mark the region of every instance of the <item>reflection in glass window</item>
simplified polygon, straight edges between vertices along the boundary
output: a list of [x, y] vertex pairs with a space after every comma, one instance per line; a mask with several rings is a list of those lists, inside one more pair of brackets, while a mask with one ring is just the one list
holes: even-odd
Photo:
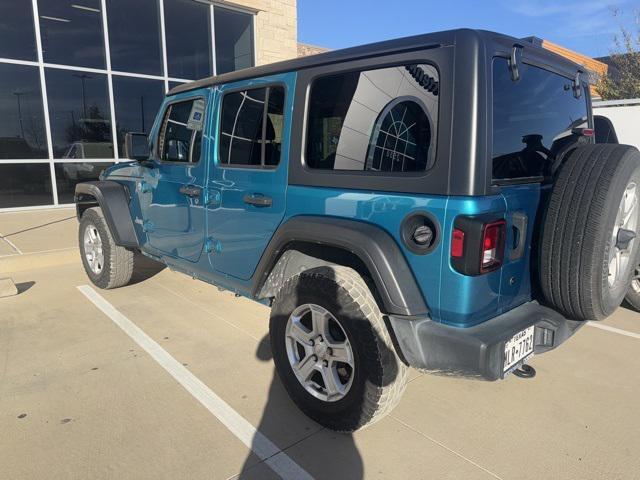
[[76, 3], [65, 0], [38, 0], [44, 61], [50, 63], [82, 66], [105, 69], [105, 55], [101, 5], [100, 0], [86, 0]]
[[169, 77], [185, 79], [198, 79], [212, 75], [212, 57], [210, 15], [209, 6], [203, 3], [199, 3], [191, 0], [164, 0], [166, 41], [168, 70]]
[[107, 83], [106, 75], [101, 74], [52, 69], [46, 69], [45, 73], [48, 96], [49, 114], [54, 154], [54, 158], [113, 158], [113, 149]]
[[539, 68], [525, 64], [520, 67], [521, 77], [517, 82], [511, 80], [507, 59], [495, 58], [493, 66], [493, 178], [498, 179], [509, 179], [549, 175], [556, 154], [576, 138], [572, 132], [573, 128], [587, 127], [587, 94], [575, 99], [572, 86], [573, 80]]
[[11, 208], [29, 206], [48, 205], [53, 203], [53, 199], [50, 170], [49, 164], [4, 164], [0, 161], [0, 208]]
[[152, 80], [118, 76], [114, 75], [113, 80], [114, 99], [119, 151], [121, 156], [124, 154], [124, 135], [128, 132], [149, 133], [156, 115], [164, 97], [164, 82], [159, 80]]
[[119, 71], [161, 75], [163, 70], [162, 60], [158, 5], [157, 1], [139, 0], [107, 0], [107, 8], [111, 62], [112, 70]]
[[401, 66], [358, 72], [352, 72], [324, 77], [313, 82], [310, 95], [307, 135], [306, 162], [310, 168], [339, 170], [400, 172], [423, 171], [431, 166], [434, 160], [438, 112], [439, 78], [436, 68], [429, 64]]
[[65, 163], [55, 163], [55, 173], [59, 204], [69, 204], [74, 203], [75, 184], [82, 182], [87, 181], [97, 180], [99, 175], [106, 168], [113, 164], [111, 163]]
[[216, 73], [221, 74], [244, 68], [252, 67], [254, 62], [253, 15], [222, 8], [216, 7], [214, 17], [215, 21]]
[[412, 97], [404, 97], [393, 101], [382, 112], [374, 128], [368, 151], [366, 170], [400, 172], [425, 170], [428, 162], [429, 147], [431, 143], [431, 123], [428, 117], [427, 110], [418, 98]]
[[219, 153], [220, 163], [228, 165], [261, 166], [277, 166], [280, 159], [282, 144], [284, 101], [284, 89], [280, 87], [267, 87], [228, 93], [223, 97]]
[[202, 137], [202, 131], [204, 126], [205, 110], [205, 101], [201, 98], [175, 103], [168, 106], [160, 132], [158, 148], [159, 157], [162, 161], [175, 162], [187, 162], [196, 163], [200, 160]]
[[31, 1], [19, 0], [0, 0], [0, 57], [33, 61], [37, 60], [37, 56], [34, 29], [32, 6]]
[[8, 64], [0, 64], [0, 159], [35, 159], [48, 158], [39, 72], [37, 67]]

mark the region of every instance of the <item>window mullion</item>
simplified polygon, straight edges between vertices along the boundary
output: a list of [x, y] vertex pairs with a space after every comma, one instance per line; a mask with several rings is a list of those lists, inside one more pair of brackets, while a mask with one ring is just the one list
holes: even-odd
[[265, 98], [263, 109], [263, 113], [261, 139], [261, 166], [263, 167], [265, 166], [266, 146], [266, 135], [268, 115], [268, 105], [269, 101], [270, 87], [266, 87]]

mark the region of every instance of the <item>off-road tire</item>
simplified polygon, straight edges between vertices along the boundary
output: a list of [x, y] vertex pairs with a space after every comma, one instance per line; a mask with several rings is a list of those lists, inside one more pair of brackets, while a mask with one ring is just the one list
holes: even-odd
[[[133, 251], [121, 246], [116, 245], [113, 237], [103, 215], [102, 210], [98, 207], [86, 209], [82, 216], [79, 227], [79, 242], [82, 261], [85, 271], [93, 284], [102, 289], [111, 289], [120, 287], [128, 284], [133, 276], [134, 270], [134, 260], [135, 256]], [[84, 248], [84, 232], [90, 225], [94, 225], [99, 232], [102, 243], [102, 248], [104, 256], [104, 265], [100, 273], [97, 274], [93, 272], [86, 259]]]
[[[398, 403], [406, 387], [408, 372], [406, 365], [401, 362], [396, 353], [382, 315], [374, 298], [362, 277], [351, 268], [339, 266], [324, 266], [305, 271], [289, 279], [278, 292], [272, 307], [270, 322], [270, 342], [276, 369], [289, 395], [300, 409], [309, 417], [329, 429], [342, 432], [351, 432], [375, 422], [390, 412]], [[353, 349], [355, 365], [353, 383], [344, 398], [334, 402], [323, 401], [309, 394], [295, 376], [288, 358], [285, 343], [285, 328], [290, 315], [299, 305], [315, 304], [325, 308], [339, 320]]]
[[[574, 320], [600, 320], [611, 314], [621, 303], [627, 291], [635, 263], [630, 261], [626, 270], [617, 277], [623, 279], [609, 287], [609, 250], [614, 247], [611, 237], [622, 196], [628, 184], [633, 180], [640, 187], [640, 152], [633, 147], [622, 145], [585, 145], [574, 150], [563, 164], [555, 181], [542, 225], [540, 252], [539, 278], [543, 299], [548, 305]], [[640, 242], [634, 239], [631, 259], [635, 257]]]

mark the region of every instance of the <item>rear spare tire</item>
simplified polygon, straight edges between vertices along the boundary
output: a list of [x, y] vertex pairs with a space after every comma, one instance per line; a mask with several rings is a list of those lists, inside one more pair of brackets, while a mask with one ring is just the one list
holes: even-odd
[[633, 147], [622, 145], [586, 145], [577, 148], [570, 154], [562, 166], [553, 187], [542, 226], [539, 275], [543, 298], [546, 303], [569, 318], [577, 320], [600, 320], [611, 314], [621, 303], [626, 293], [634, 270], [639, 241], [635, 238], [639, 228], [640, 166], [640, 152]]

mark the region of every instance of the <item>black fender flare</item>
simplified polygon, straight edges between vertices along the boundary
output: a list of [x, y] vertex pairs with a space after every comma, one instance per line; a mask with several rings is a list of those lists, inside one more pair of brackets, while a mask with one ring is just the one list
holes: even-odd
[[129, 209], [130, 196], [126, 187], [118, 182], [108, 181], [93, 181], [78, 183], [75, 189], [75, 195], [76, 213], [79, 221], [84, 210], [97, 204], [101, 208], [108, 226], [117, 245], [129, 248], [140, 248]]
[[418, 284], [397, 242], [384, 230], [377, 226], [359, 221], [334, 217], [323, 217], [302, 215], [294, 217], [281, 225], [274, 234], [263, 254], [253, 277], [252, 297], [257, 298], [262, 288], [282, 254], [287, 250], [289, 245], [297, 243], [307, 243], [319, 246], [328, 246], [343, 249], [358, 257], [366, 267], [377, 290], [384, 313], [402, 315], [424, 315], [428, 313], [428, 309]]

